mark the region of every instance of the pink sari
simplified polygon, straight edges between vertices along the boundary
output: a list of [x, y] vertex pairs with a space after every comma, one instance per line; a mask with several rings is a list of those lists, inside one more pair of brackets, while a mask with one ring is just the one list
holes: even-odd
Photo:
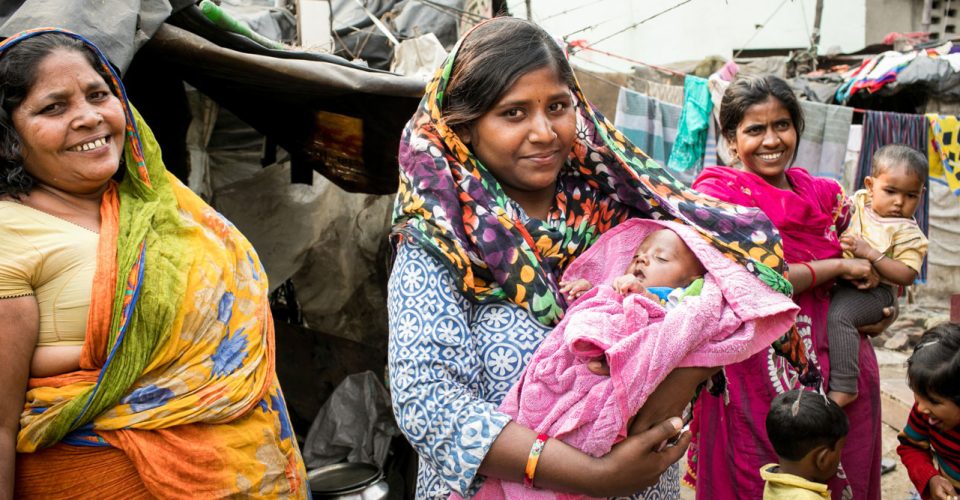
[[[725, 367], [729, 403], [718, 397], [704, 396], [699, 400], [694, 419], [694, 443], [691, 447], [689, 471], [685, 481], [696, 486], [697, 498], [725, 499], [762, 498], [764, 482], [758, 473], [762, 465], [779, 461], [765, 433], [765, 419], [771, 401], [778, 394], [790, 389], [795, 373], [787, 363], [774, 355], [771, 348], [737, 364]], [[781, 232], [785, 258], [788, 263], [834, 258], [841, 256], [838, 233], [846, 223], [847, 215], [842, 188], [833, 180], [813, 177], [801, 168], [789, 168], [786, 173], [793, 191], [775, 188], [755, 174], [726, 167], [709, 167], [703, 171], [693, 185], [694, 189], [722, 200], [761, 209]], [[835, 500], [849, 487], [855, 499], [880, 499], [880, 417], [879, 372], [875, 354], [868, 339], [862, 338], [860, 346], [859, 398], [845, 409], [850, 421], [850, 430], [841, 459], [842, 471], [829, 485]], [[829, 356], [826, 331], [826, 318], [832, 282], [806, 291], [793, 298], [801, 309], [796, 324], [806, 345], [812, 362], [819, 366], [825, 381], [829, 379]]]

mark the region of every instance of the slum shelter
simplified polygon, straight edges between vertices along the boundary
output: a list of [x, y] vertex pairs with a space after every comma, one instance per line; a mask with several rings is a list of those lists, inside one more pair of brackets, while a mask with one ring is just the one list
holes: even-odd
[[806, 124], [794, 162], [814, 174], [839, 180], [849, 194], [862, 186], [862, 180], [868, 173], [872, 154], [883, 145], [896, 142], [906, 144], [928, 155], [930, 163], [930, 179], [916, 219], [930, 238], [930, 253], [914, 291], [940, 298], [960, 290], [960, 259], [954, 250], [960, 245], [960, 147], [957, 143], [960, 123], [956, 115], [960, 107], [960, 47], [948, 41], [909, 46], [897, 52], [892, 45], [871, 46], [858, 53], [821, 58], [818, 71], [797, 72], [792, 56], [755, 58], [731, 61], [715, 58], [665, 67], [648, 65], [636, 67], [634, 73], [617, 85], [609, 74], [597, 75], [582, 71], [581, 81], [598, 95], [616, 93], [615, 106], [607, 110], [620, 130], [682, 181], [690, 183], [705, 166], [724, 165], [731, 161], [724, 138], [718, 132], [719, 102], [728, 83], [741, 74], [773, 74], [787, 79], [801, 98]]

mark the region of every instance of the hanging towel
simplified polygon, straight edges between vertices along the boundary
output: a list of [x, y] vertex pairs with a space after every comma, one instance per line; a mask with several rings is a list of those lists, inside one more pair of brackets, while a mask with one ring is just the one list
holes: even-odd
[[844, 161], [844, 170], [843, 179], [841, 183], [845, 192], [852, 193], [859, 189], [856, 183], [858, 182], [858, 164], [860, 157], [860, 149], [862, 144], [863, 124], [856, 124], [850, 126], [846, 155]]
[[685, 172], [691, 169], [698, 173], [703, 167], [702, 162], [704, 154], [708, 124], [708, 119], [713, 106], [707, 80], [699, 77], [687, 75], [684, 82], [684, 104], [680, 118], [677, 137], [667, 163], [668, 169], [674, 172]]
[[[855, 185], [857, 189], [863, 186], [863, 179], [870, 174], [873, 154], [881, 147], [888, 144], [903, 144], [922, 152], [928, 152], [928, 135], [929, 123], [924, 115], [874, 111], [866, 111], [864, 117], [861, 148]], [[929, 182], [928, 180], [920, 203], [915, 214], [915, 218], [924, 234], [929, 236]], [[927, 281], [927, 263], [926, 258], [918, 280], [921, 284]]]
[[926, 117], [930, 124], [928, 152], [930, 164], [930, 179], [945, 181], [953, 194], [960, 197], [960, 141], [957, 136], [960, 131], [960, 123], [956, 116], [941, 116], [937, 114], [927, 114]]
[[[730, 147], [727, 141], [723, 136], [719, 126], [720, 121], [719, 116], [719, 111], [721, 107], [722, 98], [730, 82], [720, 77], [721, 72], [711, 76], [708, 81], [708, 87], [711, 99], [713, 105], [711, 115], [713, 125], [714, 123], [716, 142], [716, 150], [718, 161], [717, 166], [723, 166], [730, 165], [733, 160]], [[703, 166], [715, 166], [706, 164]]]
[[664, 102], [622, 87], [619, 92], [615, 120], [615, 125], [630, 141], [658, 163], [665, 164], [671, 152], [677, 133], [677, 127], [681, 113], [681, 107]]
[[708, 129], [706, 145], [703, 163], [704, 168], [718, 165], [718, 133], [717, 135], [718, 126], [716, 122], [711, 115], [708, 119]]
[[[608, 231], [564, 272], [564, 280], [583, 278], [597, 285], [574, 303], [564, 318], [536, 350], [523, 375], [498, 408], [522, 425], [561, 440], [593, 456], [600, 457], [626, 436], [628, 423], [659, 384], [675, 367], [720, 366], [738, 362], [764, 350], [790, 326], [799, 308], [789, 298], [764, 285], [743, 268], [721, 254], [694, 230], [681, 224], [633, 218]], [[626, 268], [636, 247], [650, 232], [667, 227], [680, 235], [707, 270], [700, 296], [685, 298], [682, 304], [669, 311], [640, 294], [621, 295], [609, 285]], [[572, 499], [584, 496], [528, 489], [516, 482], [502, 482], [488, 478], [473, 499]], [[610, 369], [609, 376], [594, 375], [587, 368], [586, 361], [605, 355]]]
[[841, 180], [843, 175], [843, 167], [853, 114], [853, 108], [818, 103], [810, 101], [800, 101], [805, 123], [805, 128], [800, 141], [794, 164], [802, 166], [814, 175]]

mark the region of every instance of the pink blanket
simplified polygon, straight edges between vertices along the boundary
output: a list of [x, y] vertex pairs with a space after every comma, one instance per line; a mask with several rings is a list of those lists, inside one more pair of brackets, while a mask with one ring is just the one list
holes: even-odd
[[[675, 223], [634, 218], [607, 232], [566, 270], [564, 280], [584, 278], [596, 285], [569, 308], [565, 317], [541, 344], [518, 381], [498, 408], [520, 424], [563, 441], [596, 457], [606, 454], [614, 444], [626, 436], [628, 420], [634, 416], [657, 386], [675, 367], [720, 366], [738, 362], [766, 348], [792, 326], [798, 308], [789, 298], [768, 288], [746, 270], [725, 257], [691, 228]], [[669, 312], [640, 294], [623, 297], [610, 286], [614, 278], [623, 274], [634, 250], [648, 233], [666, 226], [679, 234], [708, 270], [700, 297], [689, 297]], [[487, 479], [476, 498], [581, 498], [573, 495], [526, 489], [519, 483]], [[610, 367], [610, 377], [594, 375], [587, 370], [586, 361], [605, 354]]]

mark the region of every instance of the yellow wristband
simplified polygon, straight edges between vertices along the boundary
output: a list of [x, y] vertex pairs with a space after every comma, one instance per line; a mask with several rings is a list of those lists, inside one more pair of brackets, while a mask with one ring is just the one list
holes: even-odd
[[541, 432], [537, 437], [533, 444], [526, 464], [524, 478], [524, 486], [528, 488], [533, 488], [536, 469], [540, 455], [546, 442], [549, 438], [547, 434]]

